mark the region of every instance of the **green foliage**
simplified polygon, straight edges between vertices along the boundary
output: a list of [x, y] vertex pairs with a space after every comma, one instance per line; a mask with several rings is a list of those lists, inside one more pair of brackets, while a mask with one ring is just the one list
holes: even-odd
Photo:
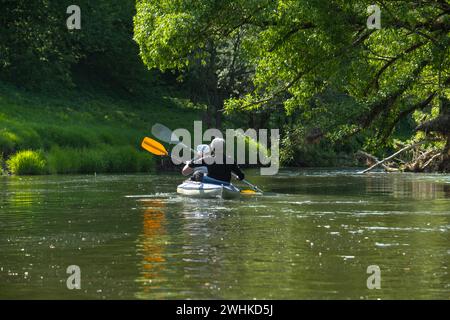
[[4, 129], [3, 128], [0, 132], [0, 150], [7, 154], [12, 153], [17, 143], [17, 136], [13, 133]]
[[3, 175], [4, 173], [4, 165], [5, 165], [4, 163], [3, 154], [0, 153], [0, 175]]
[[65, 21], [69, 16], [66, 12], [68, 6], [74, 3], [68, 0], [36, 0], [34, 1], [7, 1], [3, 3], [0, 18], [2, 29], [0, 36], [0, 79], [11, 82], [22, 87], [52, 91], [56, 88], [66, 88], [79, 81], [82, 86], [83, 79], [79, 79], [79, 73], [88, 73], [96, 81], [101, 81], [105, 84], [127, 93], [133, 93], [137, 90], [142, 90], [142, 83], [146, 83], [149, 75], [138, 56], [138, 49], [132, 38], [132, 18], [135, 13], [134, 0], [98, 0], [94, 2], [87, 0], [79, 0], [75, 4], [81, 8], [81, 30], [67, 30]]
[[53, 174], [62, 174], [85, 173], [89, 174], [98, 173], [125, 173], [148, 172], [154, 168], [154, 159], [144, 152], [140, 152], [129, 146], [115, 147], [107, 146], [103, 146], [93, 149], [76, 149], [53, 147], [49, 154], [48, 159], [49, 171]]
[[[196, 59], [202, 61], [205, 65], [211, 51], [207, 50], [211, 43], [222, 42], [228, 36], [235, 36], [233, 26], [238, 23], [241, 16], [247, 15], [251, 16], [255, 9], [270, 5], [270, 1], [252, 0], [229, 1], [221, 3], [213, 1], [194, 2], [190, 1], [148, 0], [138, 0], [136, 5], [137, 13], [134, 20], [134, 38], [139, 45], [142, 59], [149, 68], [158, 68], [162, 70], [173, 69], [183, 69]], [[218, 23], [222, 27], [219, 33], [211, 32]], [[267, 15], [264, 11], [260, 15]], [[221, 14], [227, 13], [226, 17]], [[210, 30], [207, 26], [211, 26]]]
[[46, 161], [43, 156], [42, 153], [28, 150], [19, 152], [6, 161], [7, 166], [10, 172], [17, 175], [37, 175], [46, 173]]
[[[280, 128], [287, 125], [292, 130], [307, 130], [320, 128], [330, 145], [324, 143], [308, 146], [302, 141], [289, 150], [287, 141], [283, 150], [284, 163], [294, 163], [321, 148], [339, 158], [340, 148], [352, 150], [356, 147], [348, 136], [357, 136], [368, 151], [391, 146], [394, 138], [407, 140], [412, 136], [421, 137], [425, 134], [412, 132], [418, 123], [437, 118], [443, 112], [438, 96], [450, 96], [450, 67], [449, 6], [445, 1], [427, 2], [422, 1], [316, 0], [309, 1], [271, 0], [197, 1], [181, 0], [81, 0], [76, 3], [82, 10], [82, 30], [68, 31], [65, 25], [67, 7], [73, 3], [68, 0], [38, 0], [34, 1], [5, 1], [0, 16], [0, 80], [23, 87], [63, 93], [64, 100], [48, 94], [27, 96], [9, 89], [13, 94], [0, 95], [0, 150], [6, 158], [21, 150], [38, 149], [54, 153], [64, 160], [54, 147], [86, 156], [86, 163], [72, 164], [76, 170], [95, 171], [131, 170], [130, 159], [115, 160], [113, 164], [105, 162], [103, 150], [105, 146], [138, 148], [139, 138], [149, 131], [149, 122], [162, 122], [173, 127], [183, 127], [199, 115], [192, 110], [205, 111], [207, 120], [220, 116], [224, 106], [228, 115], [228, 127], [244, 126]], [[378, 4], [382, 9], [382, 30], [367, 30], [367, 5]], [[177, 84], [175, 94], [159, 87], [164, 81]], [[256, 112], [270, 113], [266, 120], [258, 123]], [[70, 94], [72, 86], [78, 87], [79, 95]], [[153, 69], [171, 71], [162, 74]], [[286, 139], [296, 140], [293, 134]]]
[[47, 126], [37, 127], [36, 130], [39, 135], [41, 140], [44, 141], [44, 147], [48, 149], [54, 144], [62, 147], [83, 148], [87, 148], [92, 146], [98, 143], [98, 137], [92, 135], [92, 130], [86, 129], [85, 127], [75, 126], [68, 126], [64, 127], [53, 125]]
[[[244, 59], [250, 66], [251, 85], [243, 86], [227, 96], [226, 108], [230, 113], [239, 110], [270, 109], [275, 105], [282, 104], [288, 115], [300, 112], [301, 126], [307, 127], [318, 126], [334, 141], [345, 140], [349, 136], [364, 132], [379, 146], [388, 145], [403, 119], [409, 119], [416, 109], [431, 116], [430, 106], [440, 108], [437, 95], [449, 94], [450, 52], [448, 29], [450, 25], [449, 7], [445, 1], [430, 2], [405, 0], [392, 2], [376, 1], [337, 0], [329, 1], [241, 0], [221, 2], [213, 1], [194, 2], [186, 0], [139, 0], [134, 24], [135, 38], [139, 45], [142, 59], [148, 67], [162, 69], [185, 69], [196, 59], [206, 63], [211, 56], [210, 43], [229, 43], [239, 35], [242, 46], [238, 60]], [[366, 23], [368, 17], [367, 6], [378, 4], [382, 9], [382, 30], [368, 30]], [[413, 135], [411, 125], [409, 135]]]
[[3, 128], [0, 128], [0, 150], [6, 155], [12, 154], [15, 150], [35, 148], [39, 148], [41, 147], [39, 135], [33, 129], [26, 126], [21, 123], [13, 121], [6, 121], [4, 122], [0, 120], [0, 123], [4, 124]]
[[353, 166], [358, 165], [352, 155], [361, 147], [359, 143], [353, 139], [343, 144], [338, 144], [326, 139], [313, 143], [307, 142], [306, 133], [306, 129], [296, 125], [294, 129], [286, 128], [281, 144], [280, 163], [285, 166], [321, 167]]
[[155, 157], [140, 149], [140, 143], [143, 137], [149, 135], [151, 126], [156, 122], [161, 122], [172, 128], [187, 127], [192, 126], [194, 120], [199, 118], [201, 110], [181, 99], [172, 100], [165, 98], [170, 93], [156, 91], [151, 97], [150, 93], [145, 99], [135, 100], [112, 98], [93, 92], [77, 91], [67, 95], [63, 99], [36, 92], [29, 93], [0, 83], [0, 153], [6, 158], [15, 158], [18, 151], [42, 149], [41, 155], [48, 160], [48, 169], [40, 173], [95, 173], [147, 172], [155, 168]]
[[1, 24], [3, 29], [0, 35], [0, 77], [22, 86], [33, 87], [44, 85], [48, 81], [55, 83], [69, 81], [68, 71], [70, 64], [69, 52], [65, 42], [61, 37], [63, 31], [64, 21], [55, 19], [58, 15], [58, 8], [64, 14], [63, 8], [55, 5], [57, 1], [37, 0], [35, 1], [8, 1], [2, 4]]
[[[261, 143], [253, 138], [245, 132], [243, 133], [237, 130], [234, 130], [235, 151], [234, 149], [235, 158], [236, 157], [241, 144], [245, 149], [245, 162], [248, 163], [250, 162], [250, 153], [254, 156], [259, 155], [259, 160], [263, 157], [267, 158], [270, 157], [270, 153], [268, 149]], [[257, 138], [257, 132], [255, 132], [255, 138]], [[267, 141], [268, 144], [271, 141]]]

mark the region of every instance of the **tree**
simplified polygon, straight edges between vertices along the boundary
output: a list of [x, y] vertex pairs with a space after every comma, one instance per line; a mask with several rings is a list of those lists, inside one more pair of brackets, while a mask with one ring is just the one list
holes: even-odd
[[247, 58], [242, 47], [242, 39], [246, 37], [247, 30], [243, 27], [223, 38], [220, 34], [206, 33], [196, 27], [203, 27], [219, 12], [222, 5], [220, 2], [209, 1], [194, 3], [186, 1], [137, 1], [137, 14], [134, 20], [135, 24], [135, 39], [140, 47], [140, 53], [144, 62], [150, 69], [155, 68], [163, 71], [170, 70], [177, 70], [183, 72], [183, 78], [190, 81], [190, 88], [195, 90], [198, 94], [192, 96], [207, 104], [207, 126], [221, 128], [224, 99], [237, 95], [243, 88], [247, 88], [250, 84], [248, 80], [253, 70], [247, 62]]
[[[0, 78], [20, 85], [33, 87], [43, 83], [50, 77], [56, 82], [65, 82], [69, 79], [68, 71], [73, 61], [66, 47], [66, 42], [61, 33], [65, 22], [64, 15], [66, 11], [65, 8], [53, 5], [51, 1], [41, 0], [31, 1], [20, 0], [2, 2], [2, 11], [0, 15]], [[58, 9], [61, 9], [61, 16], [64, 20], [58, 21]]]
[[81, 8], [81, 30], [68, 30], [66, 24], [68, 16], [67, 9], [74, 2], [69, 0], [17, 0], [15, 1], [3, 1], [1, 5], [2, 9], [0, 16], [0, 79], [25, 87], [39, 88], [45, 86], [52, 88], [57, 84], [72, 85], [75, 74], [82, 73], [84, 77], [101, 75], [108, 84], [130, 91], [130, 87], [149, 75], [138, 56], [139, 50], [132, 38], [133, 32], [133, 17], [135, 13], [134, 0], [99, 0], [94, 2], [87, 0], [80, 0], [75, 3]]
[[[288, 115], [299, 109], [302, 116], [319, 125], [329, 138], [340, 139], [363, 132], [371, 132], [371, 138], [366, 141], [370, 145], [383, 145], [389, 142], [399, 123], [404, 119], [413, 115], [421, 120], [428, 120], [437, 115], [442, 107], [442, 97], [450, 97], [450, 56], [449, 52], [450, 4], [444, 0], [367, 1], [363, 0], [312, 0], [308, 1], [280, 0], [191, 1], [185, 0], [138, 0], [137, 5], [137, 15], [135, 19], [135, 39], [139, 43], [142, 60], [149, 66], [164, 69], [185, 69], [193, 58], [207, 60], [210, 55], [207, 49], [210, 42], [228, 41], [240, 33], [244, 54], [255, 71], [252, 75], [252, 84], [225, 102], [227, 111], [266, 108], [281, 101]], [[367, 28], [368, 6], [375, 4], [381, 8], [382, 18], [382, 29], [376, 30]]]

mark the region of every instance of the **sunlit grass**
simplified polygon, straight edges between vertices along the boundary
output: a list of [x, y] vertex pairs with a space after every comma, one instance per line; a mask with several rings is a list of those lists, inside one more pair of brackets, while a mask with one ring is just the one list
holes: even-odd
[[18, 175], [38, 175], [47, 173], [46, 168], [47, 165], [44, 156], [39, 152], [28, 150], [24, 150], [26, 151], [21, 151], [12, 156], [11, 158], [6, 161], [7, 167], [11, 173]]
[[[140, 143], [144, 136], [149, 136], [153, 123], [160, 122], [172, 128], [185, 127], [189, 128], [201, 117], [199, 109], [189, 106], [179, 106], [180, 102], [174, 102], [159, 91], [150, 98], [129, 100], [109, 97], [105, 95], [81, 92], [71, 93], [66, 98], [45, 96], [41, 94], [26, 93], [0, 83], [0, 153], [7, 159], [14, 159], [16, 154], [25, 150], [39, 150], [42, 157], [46, 162], [46, 169], [31, 170], [30, 174], [43, 173], [59, 174], [68, 173], [116, 173], [147, 172], [154, 168], [155, 162], [152, 155], [141, 150]], [[8, 166], [10, 172], [17, 174], [27, 174], [28, 170], [21, 170], [20, 164], [14, 171]]]

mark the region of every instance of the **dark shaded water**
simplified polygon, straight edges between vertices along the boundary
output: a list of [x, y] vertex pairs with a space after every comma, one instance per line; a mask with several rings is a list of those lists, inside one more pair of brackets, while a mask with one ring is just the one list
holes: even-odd
[[[276, 177], [249, 177], [269, 195], [238, 200], [192, 200], [175, 195], [176, 185], [183, 180], [177, 175], [96, 176], [0, 177], [0, 298], [63, 299], [169, 299], [173, 298], [290, 299], [362, 299], [408, 299], [450, 299], [449, 257], [450, 252], [450, 175], [374, 174], [357, 176], [356, 171], [316, 170], [296, 171], [284, 170]], [[81, 290], [68, 290], [66, 267], [77, 264], [81, 269]], [[381, 289], [368, 290], [367, 285], [367, 268], [375, 264], [381, 269]]]

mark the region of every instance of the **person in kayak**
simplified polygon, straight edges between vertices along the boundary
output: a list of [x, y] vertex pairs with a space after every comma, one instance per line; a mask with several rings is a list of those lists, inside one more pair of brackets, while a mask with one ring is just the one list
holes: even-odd
[[233, 164], [227, 163], [227, 158], [224, 153], [225, 144], [225, 140], [221, 138], [215, 138], [210, 145], [210, 150], [211, 154], [195, 160], [187, 162], [182, 171], [183, 176], [189, 175], [193, 173], [197, 167], [206, 167], [208, 171], [207, 175], [200, 172], [193, 175], [192, 180], [207, 183], [219, 184], [224, 182], [228, 184], [231, 182], [232, 172], [236, 174], [239, 180], [244, 180], [245, 176], [237, 164], [233, 163]]
[[[210, 146], [205, 144], [200, 144], [202, 145], [198, 145], [196, 149], [196, 155], [193, 161], [200, 159], [209, 155], [210, 153]], [[208, 172], [208, 170], [206, 166], [205, 166], [194, 167], [194, 171], [193, 175], [196, 175], [197, 173], [198, 172], [203, 173], [205, 176]]]

